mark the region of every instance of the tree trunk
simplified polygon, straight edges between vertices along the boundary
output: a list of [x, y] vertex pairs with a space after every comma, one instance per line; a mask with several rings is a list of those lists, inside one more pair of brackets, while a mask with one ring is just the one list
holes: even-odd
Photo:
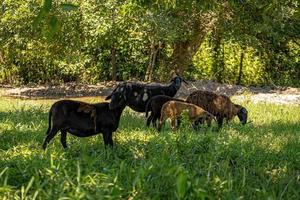
[[151, 67], [149, 72], [148, 81], [151, 82], [152, 80], [153, 71], [155, 66], [156, 61], [158, 52], [158, 48], [157, 47], [153, 53], [152, 62]]
[[225, 50], [224, 41], [222, 44], [222, 37], [220, 40], [220, 54], [221, 54], [219, 59], [220, 73], [219, 72], [220, 78], [219, 76], [218, 82], [222, 83], [224, 82], [224, 78], [225, 64]]
[[[115, 47], [116, 43], [117, 39], [116, 40], [116, 35], [114, 34], [112, 38], [113, 43], [112, 41], [111, 52], [111, 56], [112, 72], [112, 80], [115, 81], [117, 80], [117, 74], [116, 57], [116, 45]], [[115, 23], [116, 17], [117, 16], [116, 9], [113, 9], [111, 14], [112, 26], [113, 27], [115, 27]], [[115, 6], [115, 5], [116, 4], [112, 5]]]
[[212, 52], [213, 56], [212, 54], [213, 59], [212, 68], [214, 75], [215, 81], [222, 83], [223, 81], [223, 72], [225, 68], [224, 57], [224, 46], [222, 46], [222, 38], [218, 32], [214, 30], [214, 34], [212, 35], [211, 42], [212, 47], [213, 45]]
[[157, 58], [158, 52], [160, 48], [160, 45], [158, 44], [152, 44], [151, 47], [148, 67], [147, 68], [145, 77], [145, 81], [151, 82], [152, 80], [153, 71], [154, 69]]
[[195, 50], [195, 52], [191, 50], [192, 42], [193, 41], [178, 41], [180, 42], [176, 42], [173, 47], [172, 62], [172, 67], [175, 72], [179, 74], [182, 74], [191, 62], [192, 60], [193, 55], [197, 52]]
[[244, 50], [242, 47], [240, 58], [239, 72], [237, 82], [236, 84], [239, 85], [241, 84], [241, 80], [243, 72], [243, 66], [244, 54]]
[[4, 52], [3, 54], [1, 50], [0, 51], [0, 63], [4, 63], [2, 64], [6, 63], [4, 61], [4, 54], [3, 56]]
[[112, 72], [112, 80], [115, 81], [117, 80], [117, 74], [116, 59], [116, 49], [114, 45], [111, 47], [111, 56]]
[[152, 65], [151, 67], [152, 63], [153, 55], [152, 44], [150, 50], [149, 62], [146, 72], [145, 78], [144, 81], [148, 81], [150, 72]]
[[174, 71], [179, 74], [183, 74], [183, 73], [192, 62], [193, 57], [197, 52], [200, 46], [204, 40], [206, 35], [215, 25], [216, 20], [215, 19], [213, 15], [209, 14], [204, 14], [203, 16], [193, 22], [193, 33], [189, 39], [181, 41], [176, 42], [173, 46], [173, 52], [171, 58], [171, 66]]

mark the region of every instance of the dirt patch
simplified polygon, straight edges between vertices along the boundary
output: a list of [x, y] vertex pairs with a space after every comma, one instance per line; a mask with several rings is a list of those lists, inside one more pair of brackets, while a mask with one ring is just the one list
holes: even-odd
[[205, 80], [202, 80], [194, 82], [189, 82], [189, 85], [183, 85], [183, 86], [178, 92], [179, 96], [186, 95], [187, 95], [193, 91], [198, 90], [205, 90], [214, 92], [219, 94], [223, 94], [229, 96], [238, 95], [246, 93], [257, 94], [261, 93], [268, 94], [276, 93], [279, 94], [293, 94], [300, 95], [300, 88], [284, 87], [270, 87], [272, 86], [257, 87], [249, 86], [251, 87], [246, 87], [239, 85], [221, 84], [216, 82]]
[[73, 97], [96, 96], [106, 96], [110, 93], [117, 83], [115, 82], [103, 82], [96, 85], [79, 84], [75, 83], [70, 83], [58, 85], [49, 86], [41, 85], [31, 86], [27, 86], [15, 87], [13, 88], [9, 86], [2, 86], [0, 95], [1, 94], [4, 96], [16, 97], [25, 98], [60, 98], [64, 97], [69, 98]]
[[254, 103], [265, 102], [265, 103], [286, 104], [300, 104], [300, 88], [284, 87], [273, 87], [269, 86], [259, 87], [246, 87], [238, 85], [222, 84], [211, 81], [201, 80], [203, 81], [189, 82], [189, 86], [183, 85], [176, 95], [178, 97], [186, 97], [192, 92], [196, 90], [205, 90], [214, 92], [219, 94], [223, 94], [230, 97], [234, 96], [234, 99], [238, 101], [243, 101], [248, 100]]
[[298, 94], [283, 94], [273, 93], [269, 93], [263, 94], [265, 93], [262, 93], [258, 94], [254, 94], [247, 97], [248, 96], [243, 95], [235, 96], [235, 99], [239, 101], [248, 101], [248, 100], [254, 103], [259, 103], [261, 102], [266, 103], [285, 104], [299, 104], [300, 106], [300, 95]]
[[[235, 99], [244, 100], [246, 97], [255, 103], [260, 102], [266, 102], [284, 104], [289, 103], [300, 104], [300, 88], [293, 88], [289, 87], [281, 88], [276, 88], [268, 86], [262, 87], [245, 87], [238, 85], [221, 84], [212, 81], [202, 80], [201, 81], [189, 82], [189, 85], [183, 84], [176, 96], [177, 97], [185, 99], [190, 93], [196, 90], [206, 90], [229, 96], [236, 96]], [[69, 98], [73, 97], [96, 96], [107, 96], [119, 82], [102, 82], [96, 85], [91, 85], [74, 83], [70, 83], [52, 86], [36, 85], [38, 86], [23, 86], [19, 87], [1, 86], [0, 93], [3, 96], [7, 96], [21, 98], [29, 98], [33, 99], [38, 98]]]

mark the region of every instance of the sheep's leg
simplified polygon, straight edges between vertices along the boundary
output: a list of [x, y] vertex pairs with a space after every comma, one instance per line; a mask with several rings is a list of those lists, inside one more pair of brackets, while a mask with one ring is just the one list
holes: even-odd
[[211, 125], [212, 119], [208, 119], [210, 118], [206, 119], [207, 126], [210, 127], [211, 127]]
[[173, 118], [172, 117], [171, 122], [172, 131], [176, 131], [176, 120], [177, 119]]
[[213, 116], [209, 115], [205, 116], [205, 118], [203, 120], [203, 124], [205, 120], [207, 125], [209, 127], [211, 127], [211, 123], [213, 119]]
[[154, 115], [152, 119], [152, 123], [153, 127], [157, 128], [157, 123], [156, 123], [159, 118], [160, 118], [160, 113], [159, 115], [157, 114], [155, 115]]
[[177, 126], [179, 127], [181, 124], [181, 119], [180, 115], [177, 119]]
[[226, 124], [230, 124], [229, 123], [231, 120], [232, 119], [226, 118], [225, 119]]
[[195, 130], [197, 130], [197, 128], [199, 124], [199, 122], [201, 118], [197, 118], [193, 119], [190, 119], [191, 121], [192, 128]]
[[64, 129], [64, 131], [61, 131], [61, 143], [64, 149], [65, 148], [66, 149], [67, 148], [67, 144], [66, 139], [67, 133]]
[[110, 147], [113, 147], [112, 133], [108, 131], [104, 131], [106, 132], [103, 132], [103, 136], [105, 147], [106, 148], [108, 144]]
[[109, 132], [108, 137], [108, 144], [110, 147], [114, 147], [113, 146], [112, 133], [113, 132]]
[[166, 118], [162, 113], [161, 115], [159, 125], [158, 124], [157, 130], [160, 131], [162, 126], [163, 126], [164, 122], [165, 122]]
[[156, 120], [157, 122], [158, 118], [154, 117], [152, 118], [152, 123], [153, 127], [157, 128]]
[[195, 121], [192, 121], [192, 128], [195, 130], [197, 130], [197, 124], [198, 126], [197, 120], [193, 120]]
[[108, 144], [108, 138], [106, 133], [101, 134], [103, 135], [103, 138], [105, 147], [105, 149]]
[[153, 118], [152, 112], [151, 114], [147, 119], [147, 123], [146, 124], [148, 128]]
[[49, 132], [49, 133], [46, 137], [44, 141], [42, 146], [44, 150], [46, 149], [47, 145], [51, 140], [56, 135], [59, 130], [60, 129], [56, 128], [52, 127], [52, 128]]
[[223, 122], [223, 117], [219, 116], [217, 116], [218, 128], [219, 130], [222, 126]]

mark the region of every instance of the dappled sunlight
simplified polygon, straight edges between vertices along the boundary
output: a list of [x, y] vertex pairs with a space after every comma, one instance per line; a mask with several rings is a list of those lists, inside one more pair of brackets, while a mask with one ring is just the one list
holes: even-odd
[[226, 130], [226, 134], [228, 134], [228, 141], [231, 141], [238, 140], [242, 143], [246, 143], [249, 142], [250, 138], [250, 136], [249, 135], [241, 134], [238, 130], [234, 129], [232, 129], [230, 128], [227, 132]]
[[11, 148], [7, 150], [5, 154], [5, 158], [3, 159], [13, 159], [22, 157], [22, 159], [29, 159], [29, 160], [33, 158], [34, 156], [38, 155], [37, 153], [38, 151], [34, 146], [33, 144], [26, 144], [28, 145], [21, 144], [23, 145], [18, 145]]
[[[273, 1], [207, 1], [149, 0], [127, 1], [107, 0], [103, 1], [13, 0], [1, 0], [0, 11], [0, 200], [79, 200], [92, 199], [165, 200], [258, 199], [300, 200], [300, 69], [299, 0]], [[201, 100], [202, 94], [196, 99], [205, 104], [213, 100], [215, 105], [203, 106], [212, 114], [201, 112], [202, 117], [191, 123], [189, 115], [199, 114], [200, 110], [195, 108], [180, 116], [181, 123], [175, 127], [169, 118], [162, 128], [159, 123], [147, 127], [145, 114], [133, 110], [143, 111], [150, 106], [153, 111], [148, 123], [156, 118], [164, 97], [150, 102], [150, 97], [160, 94], [184, 100], [196, 90], [203, 90], [226, 96], [236, 105], [230, 104], [225, 97], [214, 100], [212, 93]], [[168, 114], [175, 116], [182, 108], [176, 108]], [[235, 114], [239, 115], [229, 122], [221, 118], [230, 119]], [[107, 102], [101, 105], [90, 105], [101, 102]]]
[[277, 184], [279, 181], [281, 179], [287, 175], [287, 166], [282, 166], [284, 167], [280, 167], [271, 169], [266, 169], [266, 172], [265, 172], [270, 178], [273, 184]]
[[[146, 128], [146, 119], [143, 114], [138, 114], [126, 107], [121, 119], [119, 128], [113, 135], [114, 149], [105, 148], [101, 134], [85, 138], [79, 138], [69, 134], [67, 137], [68, 149], [63, 149], [60, 140], [59, 132], [50, 143], [45, 152], [41, 147], [48, 124], [47, 112], [52, 102], [45, 101], [42, 107], [38, 102], [32, 101], [28, 102], [12, 101], [10, 106], [1, 107], [0, 117], [1, 125], [0, 156], [5, 159], [0, 160], [0, 171], [7, 169], [3, 176], [8, 180], [6, 185], [0, 181], [0, 187], [11, 189], [3, 189], [6, 195], [21, 191], [22, 187], [26, 188], [33, 176], [32, 191], [42, 190], [51, 191], [59, 186], [64, 192], [71, 192], [74, 198], [82, 191], [87, 191], [104, 196], [113, 192], [120, 197], [139, 196], [140, 192], [151, 193], [154, 187], [160, 197], [164, 196], [167, 187], [168, 195], [172, 194], [177, 183], [182, 177], [186, 176], [189, 190], [196, 187], [195, 191], [206, 193], [217, 194], [221, 196], [233, 191], [242, 190], [245, 195], [263, 196], [262, 186], [267, 185], [278, 184], [270, 189], [283, 191], [288, 182], [289, 186], [286, 190], [290, 191], [289, 187], [294, 187], [298, 179], [296, 173], [300, 166], [299, 159], [299, 123], [298, 106], [280, 106], [269, 104], [259, 104], [255, 106], [250, 103], [246, 104], [251, 122], [243, 126], [237, 118], [227, 124], [218, 132], [215, 121], [210, 129], [205, 125], [193, 130], [189, 122], [184, 120], [180, 127], [175, 132], [171, 131], [169, 121], [160, 133], [152, 127]], [[49, 194], [37, 194], [47, 198], [58, 197], [49, 191]], [[287, 195], [284, 191], [283, 196]]]
[[260, 137], [256, 140], [255, 139], [255, 144], [264, 149], [267, 151], [270, 151], [278, 153], [278, 152], [282, 151], [283, 148], [286, 144], [288, 140], [288, 137], [290, 140], [290, 137], [282, 136], [277, 136], [279, 137], [272, 135], [274, 134], [268, 133], [266, 133]]

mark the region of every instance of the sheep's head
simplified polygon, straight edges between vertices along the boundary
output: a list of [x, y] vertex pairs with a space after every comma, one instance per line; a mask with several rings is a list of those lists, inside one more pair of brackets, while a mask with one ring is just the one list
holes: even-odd
[[109, 109], [114, 109], [118, 108], [123, 107], [126, 105], [126, 95], [125, 97], [124, 93], [120, 92], [115, 92], [111, 94], [110, 97], [111, 100], [109, 104]]
[[238, 117], [241, 123], [244, 125], [247, 123], [248, 113], [249, 112], [245, 109], [247, 108], [241, 107], [237, 114]]
[[122, 83], [118, 84], [116, 88], [111, 92], [111, 94], [106, 97], [105, 100], [107, 100], [111, 99], [112, 95], [118, 92], [124, 94], [126, 96], [127, 91], [127, 87], [126, 83]]
[[188, 82], [184, 80], [181, 76], [177, 75], [171, 79], [170, 82], [170, 83], [174, 83], [176, 88], [179, 89], [181, 86], [182, 82], [185, 82], [183, 83], [188, 84]]

